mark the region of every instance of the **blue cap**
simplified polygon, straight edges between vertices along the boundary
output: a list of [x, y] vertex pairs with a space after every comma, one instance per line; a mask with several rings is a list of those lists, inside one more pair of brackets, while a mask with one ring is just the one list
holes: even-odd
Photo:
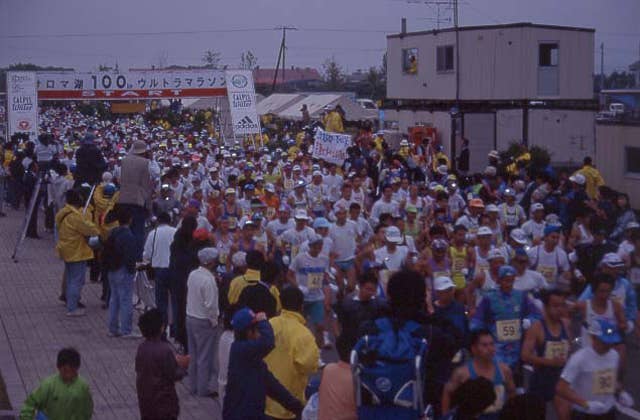
[[116, 186], [112, 183], [108, 183], [104, 185], [103, 190], [103, 195], [107, 197], [112, 197], [116, 191]]
[[499, 279], [510, 276], [516, 276], [516, 272], [515, 268], [509, 265], [504, 265], [499, 268], [498, 275]]
[[319, 217], [315, 219], [313, 223], [313, 227], [314, 229], [319, 228], [328, 228], [330, 227], [330, 223], [329, 222], [326, 218], [322, 217]]
[[244, 190], [254, 190], [255, 188], [254, 184], [250, 183], [244, 185]]
[[594, 319], [589, 325], [588, 331], [590, 335], [597, 337], [601, 341], [607, 344], [616, 344], [621, 343], [622, 339], [618, 329], [616, 325], [608, 320], [604, 319]]
[[561, 230], [561, 225], [551, 224], [547, 224], [544, 229], [544, 236], [546, 236], [552, 233], [559, 233]]
[[231, 323], [233, 327], [234, 331], [240, 332], [245, 330], [257, 322], [255, 319], [255, 313], [250, 309], [245, 307], [239, 310], [233, 315]]

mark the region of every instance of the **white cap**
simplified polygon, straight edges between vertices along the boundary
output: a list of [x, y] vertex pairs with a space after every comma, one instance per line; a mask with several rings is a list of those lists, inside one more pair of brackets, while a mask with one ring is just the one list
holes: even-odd
[[531, 212], [534, 212], [540, 210], [544, 210], [544, 205], [541, 203], [533, 203], [531, 206]]
[[312, 245], [319, 242], [323, 242], [323, 237], [320, 235], [315, 233], [311, 235], [310, 234], [308, 241], [309, 245]]
[[585, 176], [579, 173], [577, 173], [569, 177], [569, 180], [579, 185], [584, 185], [586, 181], [586, 180]]
[[452, 281], [449, 277], [443, 276], [441, 276], [434, 279], [434, 289], [437, 291], [441, 291], [449, 289], [455, 287], [454, 283]]
[[505, 259], [505, 257], [503, 253], [499, 250], [495, 248], [491, 250], [490, 251], [488, 255], [487, 260], [491, 260], [501, 258], [501, 259]]
[[528, 241], [527, 240], [527, 235], [522, 229], [516, 228], [511, 231], [510, 235], [511, 239], [521, 245], [526, 245]]
[[476, 236], [482, 236], [489, 235], [493, 235], [493, 233], [491, 229], [489, 227], [485, 226], [481, 226], [478, 230], [476, 234]]
[[489, 213], [494, 212], [499, 212], [499, 208], [494, 204], [488, 204], [486, 207], [486, 211]]
[[316, 171], [313, 171], [312, 175], [313, 177], [318, 176], [322, 176], [322, 172], [318, 170], [314, 170]]
[[275, 193], [275, 186], [271, 183], [269, 183], [265, 185], [265, 191], [272, 192], [270, 193]]
[[292, 169], [294, 171], [301, 171], [301, 169], [300, 165], [294, 165]]
[[497, 172], [497, 169], [493, 166], [487, 166], [484, 171], [484, 174], [490, 176], [495, 176]]
[[208, 264], [218, 259], [218, 254], [219, 254], [217, 249], [212, 247], [208, 247], [200, 250], [197, 255], [200, 263], [203, 264]]
[[447, 174], [448, 170], [448, 169], [447, 165], [441, 165], [437, 167], [437, 172], [442, 175], [443, 175]]
[[398, 244], [402, 243], [403, 239], [402, 235], [399, 229], [395, 226], [390, 226], [385, 229], [385, 240], [392, 243]]
[[619, 268], [624, 267], [624, 262], [621, 258], [617, 253], [608, 253], [603, 256], [603, 257], [600, 263], [600, 265], [605, 265], [609, 267], [615, 268]]
[[309, 217], [305, 209], [297, 209], [294, 214], [294, 219], [303, 220], [309, 220]]

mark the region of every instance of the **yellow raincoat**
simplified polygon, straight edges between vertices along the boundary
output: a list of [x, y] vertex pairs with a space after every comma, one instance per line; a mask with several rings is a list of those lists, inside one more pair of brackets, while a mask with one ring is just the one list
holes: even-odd
[[61, 259], [66, 262], [78, 262], [93, 259], [94, 255], [93, 251], [89, 246], [86, 239], [91, 236], [96, 236], [100, 233], [98, 227], [91, 221], [90, 216], [84, 216], [81, 209], [67, 204], [56, 214], [55, 220], [59, 230], [59, 237], [56, 249]]
[[[286, 389], [300, 401], [305, 402], [304, 393], [310, 375], [318, 370], [319, 351], [313, 335], [305, 325], [305, 319], [301, 314], [283, 309], [281, 315], [273, 318], [269, 321], [273, 329], [275, 338], [275, 347], [264, 360], [271, 372]], [[269, 416], [282, 419], [292, 419], [296, 416], [268, 397], [267, 399], [265, 413]]]
[[343, 122], [341, 115], [335, 110], [328, 113], [325, 117], [324, 121], [325, 131], [337, 133], [341, 133], [344, 132]]
[[586, 180], [585, 185], [585, 190], [589, 197], [593, 199], [597, 199], [599, 195], [598, 192], [598, 187], [605, 185], [605, 182], [602, 176], [598, 170], [592, 166], [588, 165], [584, 165], [581, 169], [576, 172], [583, 174]]

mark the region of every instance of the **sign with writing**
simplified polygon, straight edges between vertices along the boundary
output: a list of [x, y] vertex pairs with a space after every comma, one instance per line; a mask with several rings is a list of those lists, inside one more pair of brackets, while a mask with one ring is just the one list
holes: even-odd
[[38, 96], [36, 86], [36, 72], [7, 72], [7, 93], [9, 136], [15, 133], [27, 133], [32, 141], [38, 137]]
[[204, 69], [194, 69], [192, 70], [144, 70], [124, 72], [110, 72], [80, 73], [71, 71], [53, 72], [38, 72], [38, 91], [40, 100], [93, 100], [151, 99], [195, 97], [206, 97], [225, 96], [226, 92], [224, 72], [216, 70]]
[[315, 140], [312, 154], [313, 158], [321, 159], [337, 165], [342, 165], [344, 161], [348, 157], [347, 150], [352, 144], [352, 140], [350, 135], [327, 132], [321, 129], [317, 129], [315, 135]]
[[226, 72], [226, 82], [234, 135], [243, 135], [260, 133], [260, 123], [256, 107], [255, 88], [251, 70], [231, 70]]

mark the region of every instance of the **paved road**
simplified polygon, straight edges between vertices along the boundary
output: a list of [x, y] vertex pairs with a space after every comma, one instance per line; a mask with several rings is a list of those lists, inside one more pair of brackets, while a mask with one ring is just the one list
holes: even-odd
[[[101, 285], [88, 283], [84, 288], [82, 300], [87, 306], [87, 317], [66, 318], [65, 309], [58, 300], [63, 264], [55, 255], [52, 234], [42, 233], [43, 239], [39, 240], [26, 239], [19, 254], [19, 263], [10, 261], [15, 241], [24, 213], [7, 209], [9, 217], [0, 218], [0, 369], [7, 384], [7, 389], [14, 409], [18, 409], [24, 400], [26, 393], [33, 389], [41, 379], [55, 371], [55, 358], [58, 350], [65, 346], [75, 346], [83, 356], [80, 373], [89, 383], [92, 390], [95, 408], [95, 419], [134, 419], [139, 417], [135, 387], [134, 357], [139, 340], [126, 340], [107, 337], [107, 311], [100, 308]], [[178, 384], [178, 390], [181, 406], [181, 419], [220, 419], [220, 406], [216, 400], [192, 397], [184, 385]]]
[[[107, 337], [107, 312], [100, 307], [101, 284], [86, 283], [82, 300], [87, 306], [87, 317], [69, 319], [65, 315], [65, 309], [57, 299], [64, 264], [55, 256], [52, 234], [42, 233], [42, 240], [25, 240], [20, 252], [18, 264], [11, 261], [11, 257], [18, 230], [22, 222], [23, 212], [8, 209], [9, 217], [0, 218], [0, 369], [7, 385], [7, 390], [15, 411], [20, 407], [28, 391], [32, 390], [41, 379], [55, 371], [55, 358], [58, 350], [65, 346], [74, 346], [82, 353], [81, 375], [87, 379], [92, 389], [95, 407], [95, 419], [116, 419], [121, 420], [138, 418], [138, 413], [135, 389], [134, 356], [139, 341], [125, 340]], [[181, 419], [221, 419], [218, 401], [191, 396], [183, 384], [178, 384], [178, 390], [181, 406]], [[640, 404], [640, 348], [636, 337], [629, 347], [629, 364], [626, 378], [627, 388]], [[327, 360], [335, 359], [335, 351], [324, 355]]]

